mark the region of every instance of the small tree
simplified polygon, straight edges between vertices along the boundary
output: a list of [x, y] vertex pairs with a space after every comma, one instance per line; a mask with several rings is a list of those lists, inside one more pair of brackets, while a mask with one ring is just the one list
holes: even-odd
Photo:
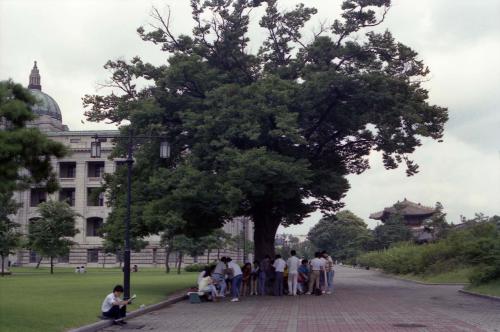
[[435, 209], [436, 212], [433, 215], [426, 223], [432, 230], [434, 238], [442, 238], [446, 237], [450, 229], [450, 224], [446, 220], [446, 213], [443, 212], [443, 206], [440, 202], [436, 202]]
[[8, 217], [16, 212], [20, 205], [13, 200], [11, 191], [6, 193], [0, 193], [0, 246], [1, 268], [1, 274], [4, 275], [5, 259], [10, 254], [15, 253], [12, 251], [20, 246], [22, 236], [18, 229], [20, 225], [11, 221]]
[[365, 222], [360, 218], [350, 211], [344, 210], [331, 217], [325, 217], [309, 231], [308, 238], [317, 248], [328, 251], [333, 257], [342, 260], [352, 259], [358, 255], [366, 246], [370, 238], [370, 233]]
[[408, 241], [412, 239], [412, 234], [410, 229], [405, 225], [403, 217], [399, 214], [393, 214], [383, 225], [377, 226], [374, 230], [373, 234], [374, 238], [370, 249], [385, 249], [389, 248], [393, 244], [399, 242]]
[[77, 235], [78, 231], [75, 227], [75, 220], [79, 215], [71, 209], [71, 208], [66, 202], [49, 201], [39, 205], [38, 210], [40, 214], [40, 218], [29, 225], [29, 247], [38, 252], [41, 256], [50, 258], [50, 273], [53, 274], [53, 258], [68, 254], [71, 246], [74, 242], [67, 238]]

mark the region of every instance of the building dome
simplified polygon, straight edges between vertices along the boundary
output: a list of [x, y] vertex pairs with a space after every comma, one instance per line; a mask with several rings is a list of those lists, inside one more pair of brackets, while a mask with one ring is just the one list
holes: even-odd
[[38, 116], [33, 122], [32, 124], [43, 131], [55, 131], [68, 130], [67, 127], [62, 124], [62, 118], [61, 111], [56, 101], [50, 96], [42, 91], [41, 83], [41, 79], [36, 61], [35, 61], [29, 77], [29, 82], [28, 89], [35, 98], [37, 103], [31, 107], [32, 112]]
[[34, 113], [40, 116], [47, 115], [62, 122], [62, 117], [60, 109], [56, 101], [49, 95], [45, 93], [40, 90], [34, 89], [29, 89], [31, 93], [36, 99], [38, 103], [32, 106], [31, 109]]

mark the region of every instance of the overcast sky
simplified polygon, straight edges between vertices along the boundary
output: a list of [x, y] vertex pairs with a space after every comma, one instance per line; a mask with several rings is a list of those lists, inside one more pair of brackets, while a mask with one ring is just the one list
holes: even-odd
[[[383, 168], [380, 156], [376, 154], [371, 155], [371, 169], [358, 176], [350, 176], [351, 189], [345, 198], [346, 207], [361, 217], [372, 227], [377, 223], [368, 219], [368, 215], [405, 198], [431, 206], [437, 201], [442, 202], [448, 215], [448, 220], [456, 223], [461, 215], [471, 217], [478, 211], [487, 215], [500, 214], [500, 52], [500, 0], [423, 0], [417, 1], [393, 0], [393, 6], [382, 28], [390, 30], [398, 40], [414, 48], [431, 70], [430, 80], [425, 86], [430, 90], [431, 102], [449, 108], [450, 120], [447, 125], [443, 144], [428, 140], [412, 157], [420, 164], [420, 174], [407, 178], [403, 169], [388, 171]], [[189, 0], [150, 1], [140, 0], [51, 0], [0, 0], [0, 80], [11, 78], [26, 85], [33, 62], [37, 60], [42, 79], [42, 89], [56, 99], [62, 111], [63, 121], [71, 130], [110, 129], [115, 127], [101, 123], [80, 123], [84, 119], [81, 98], [86, 93], [96, 93], [97, 83], [105, 81], [107, 73], [101, 66], [109, 59], [123, 58], [128, 59], [139, 54], [144, 60], [157, 64], [164, 63], [167, 55], [151, 44], [141, 41], [136, 32], [137, 27], [151, 22], [149, 15], [152, 4], [163, 9], [167, 3], [172, 7], [174, 31], [178, 33], [189, 33], [191, 29]], [[281, 0], [282, 6], [290, 7], [299, 2], [316, 7], [319, 11], [305, 31], [305, 37], [309, 36], [318, 22], [325, 20], [332, 22], [339, 13], [341, 0]], [[286, 233], [303, 234], [322, 216], [316, 212], [301, 225], [284, 229]], [[251, 44], [251, 50], [256, 51], [263, 34], [257, 28], [252, 28], [249, 35], [255, 42]]]

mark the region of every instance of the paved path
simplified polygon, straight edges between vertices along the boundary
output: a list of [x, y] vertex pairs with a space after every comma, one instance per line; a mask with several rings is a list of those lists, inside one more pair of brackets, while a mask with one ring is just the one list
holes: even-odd
[[227, 300], [217, 303], [191, 304], [185, 301], [166, 308], [131, 320], [126, 327], [111, 327], [104, 331], [132, 330], [167, 332], [195, 331], [212, 332], [259, 332], [282, 331], [290, 332], [351, 331], [447, 331], [500, 331], [500, 302], [475, 297], [457, 292], [460, 286], [427, 286], [385, 277], [378, 272], [336, 267], [336, 289], [333, 295], [285, 297], [245, 297], [238, 303], [231, 303]]

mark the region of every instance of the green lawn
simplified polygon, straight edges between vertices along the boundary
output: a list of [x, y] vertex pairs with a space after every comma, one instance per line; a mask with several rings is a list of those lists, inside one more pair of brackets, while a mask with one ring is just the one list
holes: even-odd
[[500, 296], [500, 279], [498, 279], [491, 282], [477, 286], [469, 286], [465, 289], [467, 290], [487, 295]]
[[[123, 283], [122, 272], [118, 269], [106, 269], [90, 268], [86, 274], [78, 275], [73, 273], [73, 269], [65, 268], [57, 268], [54, 275], [49, 274], [48, 268], [13, 268], [11, 276], [0, 277], [0, 327], [1, 332], [48, 331], [62, 331], [96, 321], [99, 314], [102, 301], [115, 285]], [[137, 273], [132, 273], [131, 280], [131, 294], [137, 294], [137, 298], [128, 310], [133, 310], [142, 304], [151, 304], [161, 301], [170, 293], [194, 285], [196, 281], [196, 273], [166, 274], [161, 269], [142, 269]]]
[[471, 272], [471, 268], [462, 268], [454, 270], [445, 272], [437, 274], [433, 274], [415, 275], [416, 274], [398, 275], [405, 279], [413, 280], [422, 282], [427, 283], [468, 283], [469, 281], [468, 276]]

